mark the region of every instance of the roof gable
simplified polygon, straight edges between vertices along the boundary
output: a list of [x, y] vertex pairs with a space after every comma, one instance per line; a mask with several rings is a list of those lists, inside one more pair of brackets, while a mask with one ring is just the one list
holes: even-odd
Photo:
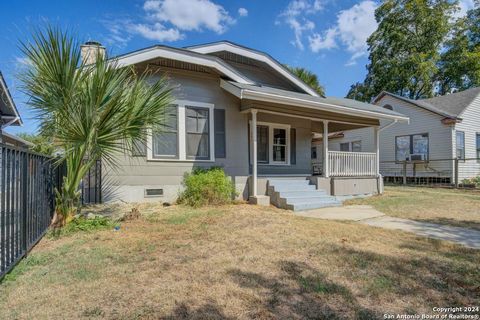
[[112, 62], [116, 63], [120, 67], [128, 66], [155, 59], [164, 58], [183, 62], [190, 63], [212, 68], [231, 79], [240, 83], [253, 84], [254, 82], [233, 67], [217, 57], [202, 54], [187, 50], [159, 45], [158, 45], [136, 51], [108, 59]]
[[279, 62], [266, 53], [242, 46], [226, 41], [221, 41], [212, 43], [194, 46], [186, 47], [186, 49], [195, 52], [205, 54], [211, 54], [224, 51], [229, 52], [265, 63], [270, 67], [276, 71], [279, 75], [305, 92], [309, 95], [319, 97], [318, 93], [293, 74]]
[[379, 102], [384, 96], [388, 95], [429, 111], [451, 119], [462, 120], [461, 116], [466, 109], [471, 105], [474, 100], [480, 96], [480, 87], [476, 87], [459, 92], [436, 97], [432, 98], [415, 100], [407, 98], [385, 91], [381, 92], [374, 100], [373, 103]]
[[0, 73], [0, 111], [1, 117], [3, 121], [1, 122], [9, 123], [9, 125], [24, 125], [18, 111], [9, 91], [5, 81], [1, 72]]

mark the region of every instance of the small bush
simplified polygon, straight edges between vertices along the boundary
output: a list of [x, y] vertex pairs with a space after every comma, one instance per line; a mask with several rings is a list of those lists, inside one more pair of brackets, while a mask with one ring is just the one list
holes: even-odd
[[235, 187], [232, 181], [226, 175], [222, 168], [212, 168], [210, 169], [196, 169], [190, 174], [185, 174], [183, 182], [184, 190], [179, 197], [178, 202], [181, 203], [196, 207], [207, 205], [218, 205], [230, 203], [232, 202], [232, 195], [235, 194]]
[[115, 223], [109, 218], [101, 216], [96, 216], [93, 218], [89, 218], [82, 216], [75, 218], [65, 226], [60, 229], [52, 231], [50, 235], [54, 237], [69, 235], [78, 232], [93, 232], [93, 231], [109, 229], [114, 227]]
[[463, 185], [474, 185], [475, 187], [476, 188], [480, 188], [480, 176], [477, 176], [477, 177], [466, 179], [465, 178], [462, 182]]

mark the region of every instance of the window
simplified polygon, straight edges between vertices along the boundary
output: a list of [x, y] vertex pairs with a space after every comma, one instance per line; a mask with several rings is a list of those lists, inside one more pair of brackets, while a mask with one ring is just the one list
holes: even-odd
[[186, 154], [188, 159], [209, 159], [210, 152], [209, 149], [209, 110], [205, 108], [200, 108], [188, 106], [186, 108]]
[[389, 110], [393, 110], [393, 107], [391, 105], [387, 104], [382, 107]]
[[214, 161], [216, 151], [214, 140], [217, 136], [220, 146], [218, 152], [219, 156], [225, 153], [225, 143], [222, 144], [225, 133], [224, 113], [222, 119], [216, 121], [219, 126], [219, 131], [215, 131], [214, 118], [214, 105], [206, 103], [178, 100], [174, 104], [166, 109], [164, 116], [161, 122], [161, 126], [152, 129], [152, 134], [148, 136], [147, 147], [147, 160], [170, 161]]
[[163, 115], [162, 124], [153, 134], [153, 146], [152, 150], [154, 158], [178, 158], [178, 109], [176, 105], [171, 106], [167, 107]]
[[429, 138], [428, 134], [415, 134], [411, 135], [399, 136], [395, 138], [396, 157], [396, 161], [428, 160], [429, 154]]
[[478, 162], [480, 162], [480, 133], [477, 133], [476, 136], [476, 157]]
[[286, 162], [287, 139], [286, 129], [274, 128], [273, 131], [273, 162], [282, 162], [282, 163]]
[[318, 147], [315, 146], [311, 147], [311, 159], [315, 160], [316, 158], [317, 160], [317, 148]]
[[350, 150], [350, 143], [340, 143], [340, 151], [349, 152]]
[[[265, 165], [292, 165], [296, 160], [291, 154], [296, 149], [295, 144], [291, 142], [292, 138], [295, 139], [296, 133], [289, 125], [277, 124], [261, 122], [257, 122], [257, 163]], [[251, 148], [250, 151], [250, 164], [253, 160], [251, 156]], [[252, 139], [251, 134], [249, 128], [249, 139]], [[251, 122], [249, 126], [250, 129]]]
[[465, 159], [465, 133], [462, 131], [456, 131], [456, 157], [459, 159]]
[[361, 152], [361, 141], [355, 141], [351, 143], [351, 148], [352, 152]]
[[257, 162], [260, 163], [268, 163], [269, 161], [269, 147], [268, 149], [269, 142], [268, 144], [269, 138], [269, 127], [267, 126], [257, 126]]

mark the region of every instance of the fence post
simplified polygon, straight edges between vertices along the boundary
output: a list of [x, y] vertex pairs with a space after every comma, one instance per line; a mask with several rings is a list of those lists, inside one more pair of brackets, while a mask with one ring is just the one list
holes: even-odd
[[28, 248], [28, 230], [27, 225], [28, 213], [27, 215], [28, 207], [28, 153], [24, 152], [23, 163], [23, 171], [24, 173], [22, 179], [23, 186], [22, 190], [23, 196], [22, 202], [23, 200], [23, 227], [22, 229], [23, 235], [22, 239], [23, 243], [23, 249], [25, 253], [27, 252]]
[[459, 179], [458, 175], [459, 171], [459, 160], [457, 156], [455, 159], [455, 166], [454, 164], [455, 172], [455, 188], [458, 188], [459, 186]]
[[407, 163], [405, 160], [403, 163], [403, 185], [406, 185], [407, 183]]

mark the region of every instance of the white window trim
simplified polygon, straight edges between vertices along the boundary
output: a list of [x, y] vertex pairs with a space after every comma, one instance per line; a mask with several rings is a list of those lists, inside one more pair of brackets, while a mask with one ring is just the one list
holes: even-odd
[[[147, 161], [170, 162], [215, 162], [214, 127], [214, 104], [185, 100], [175, 100], [172, 104], [177, 106], [177, 116], [178, 152], [178, 158], [155, 158], [153, 155], [153, 138], [151, 128], [148, 135], [147, 142]], [[186, 155], [186, 107], [190, 107], [209, 109], [209, 137], [210, 159], [188, 159]]]
[[[257, 126], [264, 126], [268, 127], [269, 133], [269, 139], [268, 143], [269, 151], [269, 163], [259, 162], [256, 164], [259, 166], [290, 166], [290, 151], [291, 147], [290, 142], [290, 137], [291, 125], [282, 124], [266, 122], [257, 122]], [[273, 129], [282, 129], [286, 130], [286, 161], [282, 162], [277, 161], [273, 161]], [[251, 146], [249, 146], [251, 151], [250, 154], [250, 162], [253, 163], [253, 150], [251, 150]], [[249, 122], [251, 128], [251, 120]], [[248, 133], [251, 134], [251, 132]]]

